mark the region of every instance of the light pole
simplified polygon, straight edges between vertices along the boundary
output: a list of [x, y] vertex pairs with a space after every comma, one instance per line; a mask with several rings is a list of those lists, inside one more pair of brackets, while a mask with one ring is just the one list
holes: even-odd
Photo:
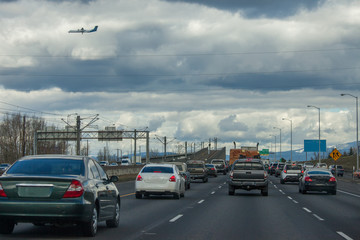
[[292, 120], [291, 119], [283, 118], [281, 119], [284, 120], [290, 121], [291, 125], [290, 123], [291, 127], [291, 163], [292, 161]]
[[280, 133], [280, 141], [279, 139], [280, 147], [280, 161], [282, 159], [282, 155], [281, 146], [281, 128], [275, 127], [272, 128], [275, 129], [279, 129]]
[[275, 145], [274, 158], [274, 162], [276, 162], [276, 135], [271, 135], [269, 136], [274, 136], [275, 138]]
[[320, 108], [315, 106], [309, 105], [306, 107], [312, 107], [318, 109], [319, 113], [319, 158], [318, 156], [319, 160], [319, 163], [321, 163], [320, 156], [321, 149], [320, 140]]
[[350, 94], [341, 94], [341, 96], [343, 96], [347, 95], [355, 98], [356, 100], [356, 141], [357, 151], [356, 149], [357, 157], [357, 165], [356, 169], [359, 169], [359, 153], [358, 155], [359, 149], [358, 132], [358, 97]]

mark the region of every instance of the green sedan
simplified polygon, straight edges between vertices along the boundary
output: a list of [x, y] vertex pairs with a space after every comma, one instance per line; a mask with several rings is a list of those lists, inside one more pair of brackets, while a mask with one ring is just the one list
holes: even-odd
[[80, 226], [85, 236], [96, 236], [98, 222], [105, 221], [108, 227], [117, 227], [119, 223], [120, 213], [120, 196], [114, 182], [118, 181], [118, 177], [114, 176], [108, 178], [105, 172], [99, 164], [91, 158], [82, 156], [52, 155], [39, 155], [35, 156], [27, 156], [16, 161], [0, 178], [0, 234], [9, 234], [13, 232], [15, 224], [22, 222], [29, 222], [35, 225], [54, 224], [76, 224]]

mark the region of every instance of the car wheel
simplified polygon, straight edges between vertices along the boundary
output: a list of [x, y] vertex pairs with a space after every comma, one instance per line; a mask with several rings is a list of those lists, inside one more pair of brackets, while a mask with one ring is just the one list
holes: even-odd
[[182, 194], [181, 192], [180, 197], [185, 197], [185, 192], [183, 193]]
[[82, 223], [82, 229], [85, 236], [89, 237], [93, 237], [95, 236], [97, 232], [98, 218], [98, 213], [95, 205], [92, 210], [92, 215], [90, 221]]
[[264, 196], [268, 196], [268, 187], [266, 187], [266, 188], [261, 190], [261, 195]]
[[142, 194], [140, 193], [135, 193], [136, 200], [137, 199], [142, 199]]
[[0, 234], [11, 234], [13, 232], [15, 224], [13, 221], [8, 221], [0, 220]]
[[235, 191], [234, 187], [229, 186], [228, 193], [230, 195], [234, 195], [235, 193]]
[[187, 189], [190, 189], [190, 181], [187, 186]]
[[333, 195], [336, 195], [337, 191], [336, 190], [332, 190], [330, 193]]
[[107, 228], [108, 227], [114, 228], [118, 227], [120, 218], [120, 204], [118, 200], [115, 207], [113, 219], [109, 220], [106, 221]]
[[280, 183], [283, 184], [286, 182], [282, 179], [280, 179]]
[[179, 198], [180, 200], [180, 194], [178, 193], [174, 193], [173, 196], [173, 198], [178, 200]]
[[226, 175], [226, 171], [225, 172], [224, 170], [223, 175]]

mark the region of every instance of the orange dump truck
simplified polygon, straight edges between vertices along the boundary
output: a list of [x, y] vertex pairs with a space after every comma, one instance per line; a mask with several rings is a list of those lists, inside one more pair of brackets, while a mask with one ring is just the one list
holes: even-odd
[[230, 153], [229, 162], [230, 165], [234, 163], [236, 160], [241, 159], [246, 159], [244, 158], [250, 159], [248, 158], [260, 159], [260, 154], [258, 150], [255, 149], [257, 148], [242, 148], [240, 149], [230, 149]]

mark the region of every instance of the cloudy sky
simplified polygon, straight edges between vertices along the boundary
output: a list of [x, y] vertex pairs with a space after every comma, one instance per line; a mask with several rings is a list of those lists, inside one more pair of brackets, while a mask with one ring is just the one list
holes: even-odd
[[[162, 151], [161, 143], [154, 138], [166, 136], [171, 140], [168, 151], [187, 141], [198, 144], [217, 138], [219, 147], [232, 148], [234, 140], [238, 146], [260, 144], [260, 148], [270, 148], [280, 131], [274, 127], [282, 129], [282, 150], [290, 150], [290, 121], [283, 121], [282, 117], [291, 119], [293, 124], [293, 149], [302, 148], [304, 139], [318, 139], [318, 109], [306, 107], [312, 105], [321, 108], [321, 138], [327, 140], [328, 146], [356, 140], [356, 128], [355, 99], [350, 96], [340, 97], [341, 92], [360, 96], [360, 2], [356, 0], [307, 0], [301, 1], [273, 0], [108, 0], [78, 1], [9, 0], [0, 2], [0, 107], [2, 112], [9, 110], [43, 117], [51, 124], [62, 129], [65, 125], [61, 118], [73, 121], [76, 113], [84, 118], [99, 114], [99, 119], [95, 124], [101, 129], [114, 124], [118, 129], [150, 129], [152, 138], [150, 148]], [[96, 25], [100, 26], [97, 32], [85, 34], [69, 34], [69, 30], [82, 28], [91, 29]], [[130, 141], [110, 145], [111, 150], [119, 148], [129, 151]], [[97, 154], [99, 144], [94, 143], [91, 151]], [[29, 109], [38, 110], [33, 114]]]

